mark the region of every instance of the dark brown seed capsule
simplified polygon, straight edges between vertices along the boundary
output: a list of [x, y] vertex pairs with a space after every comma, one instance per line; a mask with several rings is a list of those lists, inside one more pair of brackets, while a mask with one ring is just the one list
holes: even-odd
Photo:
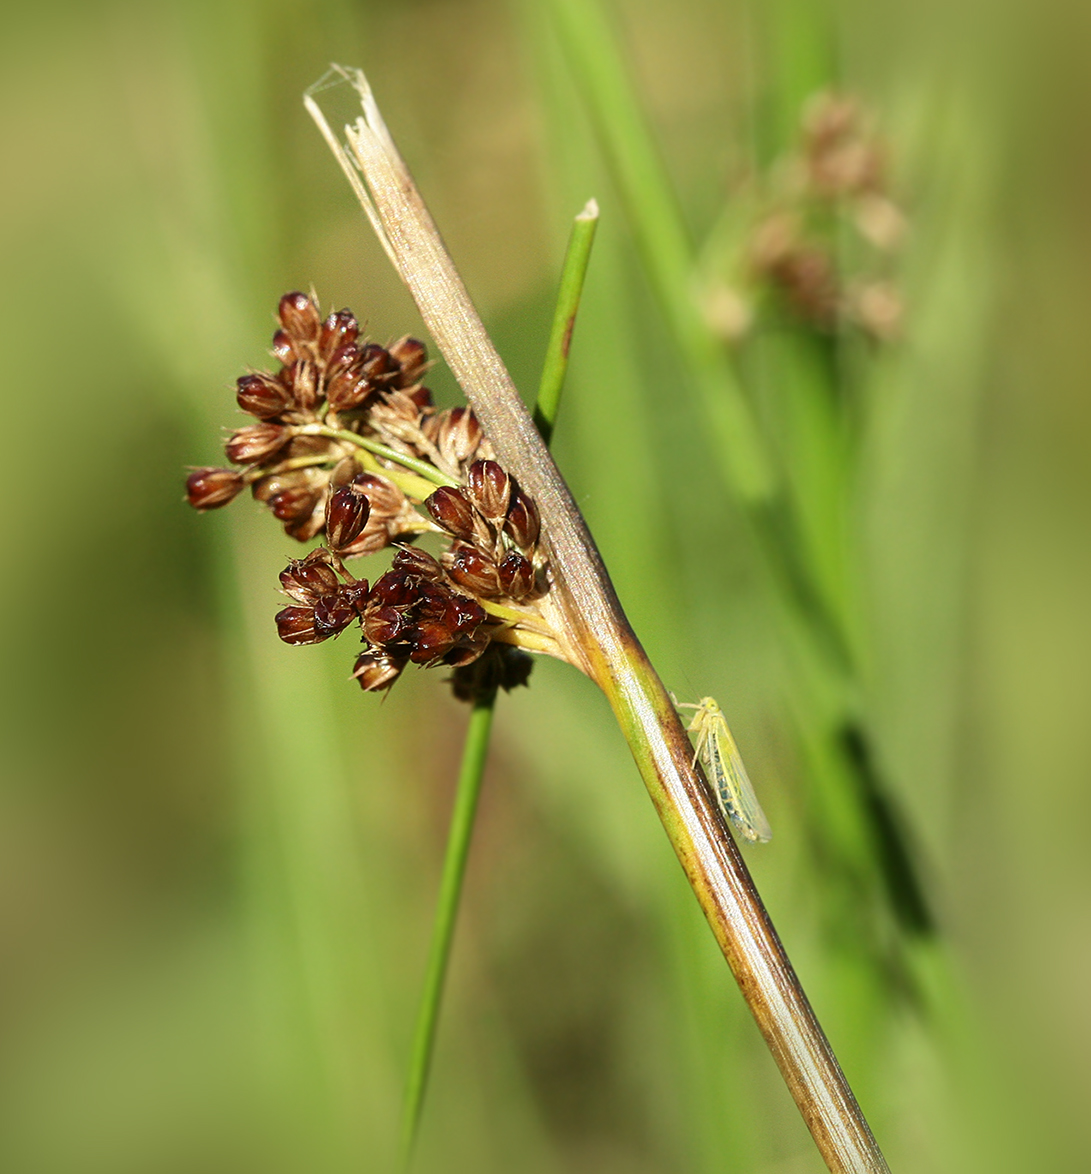
[[354, 344], [359, 336], [359, 326], [357, 320], [350, 310], [343, 309], [335, 313], [331, 313], [322, 325], [318, 342], [318, 352], [320, 360], [329, 363], [332, 356], [345, 344]]
[[512, 486], [511, 479], [504, 469], [494, 460], [474, 461], [467, 473], [467, 493], [471, 501], [484, 516], [495, 523], [502, 524], [507, 512]]
[[416, 626], [413, 635], [413, 649], [409, 657], [413, 663], [425, 664], [438, 659], [450, 651], [454, 643], [455, 635], [441, 620], [425, 620]]
[[474, 511], [466, 495], [459, 489], [444, 486], [439, 488], [427, 498], [424, 504], [432, 518], [447, 531], [456, 537], [465, 540], [471, 540], [475, 533], [475, 520]]
[[495, 644], [498, 663], [498, 685], [506, 691], [522, 686], [527, 686], [534, 663], [533, 657], [525, 651], [509, 645]]
[[464, 637], [442, 658], [442, 663], [456, 668], [468, 665], [482, 657], [491, 644], [490, 640], [484, 636], [475, 635], [471, 638]]
[[284, 527], [286, 534], [300, 542], [306, 543], [311, 541], [322, 529], [324, 524], [324, 506], [321, 493], [319, 494], [315, 506], [310, 515], [297, 520], [285, 523]]
[[496, 565], [471, 545], [457, 543], [443, 556], [443, 564], [450, 578], [460, 586], [481, 597], [488, 598], [497, 596], [502, 593]]
[[518, 686], [527, 684], [534, 660], [528, 653], [509, 645], [492, 643], [485, 654], [468, 666], [457, 668], [450, 679], [454, 695], [461, 700], [471, 702], [497, 688], [503, 688], [506, 692]]
[[324, 597], [317, 602], [314, 608], [314, 625], [316, 633], [326, 636], [337, 636], [358, 616], [354, 606], [342, 599], [339, 593]]
[[377, 344], [367, 344], [362, 350], [360, 367], [365, 377], [369, 382], [375, 383], [384, 382], [384, 377], [397, 370], [396, 365], [387, 351]]
[[530, 554], [536, 546], [540, 533], [540, 521], [537, 508], [532, 499], [521, 491], [517, 491], [513, 497], [504, 526], [505, 531], [520, 549]]
[[375, 582], [372, 591], [372, 602], [377, 606], [385, 606], [396, 607], [411, 604], [415, 600], [417, 593], [409, 576], [395, 571], [388, 571]]
[[342, 604], [351, 608], [358, 617], [363, 615], [369, 596], [367, 580], [359, 579], [343, 585], [340, 589], [339, 597]]
[[215, 468], [201, 468], [193, 471], [187, 479], [186, 486], [189, 504], [200, 511], [220, 507], [231, 501], [240, 492], [244, 485], [243, 477], [235, 470]]
[[530, 562], [522, 555], [515, 551], [509, 551], [501, 561], [498, 567], [499, 580], [505, 594], [514, 600], [524, 600], [532, 593], [534, 585], [534, 571]]
[[459, 634], [468, 634], [486, 620], [487, 614], [477, 601], [468, 597], [449, 591], [445, 618], [448, 624]]
[[351, 367], [334, 375], [327, 385], [326, 394], [328, 403], [334, 411], [343, 412], [352, 410], [362, 405], [370, 393], [372, 389], [356, 367]]
[[412, 547], [404, 547], [398, 551], [393, 560], [392, 569], [399, 572], [415, 574], [429, 581], [440, 582], [443, 577], [443, 570], [439, 563], [430, 555], [426, 552]]
[[407, 388], [418, 382], [427, 364], [427, 350], [425, 344], [417, 339], [406, 336], [389, 346], [389, 354], [399, 368], [398, 387]]
[[404, 393], [413, 404], [422, 411], [433, 406], [432, 394], [429, 388], [423, 386], [420, 386], [409, 389]]
[[284, 330], [295, 345], [313, 343], [318, 339], [321, 322], [319, 312], [313, 301], [305, 294], [297, 291], [286, 294], [281, 298], [278, 309], [278, 315]]
[[283, 364], [289, 364], [300, 356], [295, 353], [291, 339], [283, 330], [278, 330], [274, 335], [272, 341], [271, 352], [275, 358]]
[[279, 637], [286, 643], [296, 645], [318, 643], [333, 633], [319, 633], [315, 626], [315, 612], [313, 608], [305, 607], [288, 607], [277, 613], [275, 619]]
[[364, 691], [376, 691], [389, 688], [401, 673], [409, 659], [396, 657], [377, 650], [360, 653], [355, 663], [353, 674]]
[[342, 585], [332, 567], [325, 562], [326, 552], [320, 550], [313, 553], [304, 560], [292, 560], [287, 568], [281, 572], [279, 578], [283, 589], [288, 596], [299, 603], [313, 606], [322, 597], [336, 593]]
[[361, 362], [361, 353], [359, 349], [354, 343], [346, 342], [337, 348], [330, 357], [327, 366], [327, 375], [339, 374], [351, 368], [358, 368]]
[[225, 446], [227, 458], [241, 464], [263, 461], [278, 451], [291, 437], [291, 432], [286, 426], [268, 423], [264, 423], [242, 428], [232, 434]]
[[350, 545], [360, 534], [366, 525], [370, 514], [370, 507], [367, 497], [347, 485], [336, 490], [328, 499], [325, 512], [325, 526], [327, 542], [331, 549], [338, 550]]
[[402, 611], [393, 606], [369, 606], [364, 615], [364, 632], [369, 642], [376, 645], [387, 645], [403, 641], [407, 632], [412, 626]]
[[248, 413], [264, 420], [274, 418], [288, 409], [292, 401], [291, 392], [280, 380], [266, 373], [254, 373], [237, 379], [237, 400], [239, 407]]
[[362, 473], [353, 478], [353, 485], [367, 497], [371, 507], [372, 516], [390, 520], [400, 514], [406, 506], [407, 500], [403, 492], [385, 477], [368, 473]]
[[278, 493], [270, 499], [269, 504], [275, 517], [286, 522], [296, 522], [308, 517], [314, 509], [320, 496], [314, 489], [304, 486], [296, 488], [289, 488]]

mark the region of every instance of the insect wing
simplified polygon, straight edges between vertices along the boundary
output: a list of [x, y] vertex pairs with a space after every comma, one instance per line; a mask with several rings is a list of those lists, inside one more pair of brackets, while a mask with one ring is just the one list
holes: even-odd
[[771, 839], [772, 831], [767, 818], [758, 801], [729, 728], [722, 717], [716, 717], [707, 732], [702, 749], [720, 799], [726, 813], [747, 840], [754, 842], [765, 842]]

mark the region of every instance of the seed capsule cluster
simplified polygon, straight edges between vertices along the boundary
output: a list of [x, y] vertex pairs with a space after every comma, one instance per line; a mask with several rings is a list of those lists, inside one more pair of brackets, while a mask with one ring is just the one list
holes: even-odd
[[897, 336], [902, 314], [902, 300], [895, 281], [897, 255], [907, 230], [906, 216], [891, 196], [884, 148], [861, 104], [848, 97], [821, 92], [806, 104], [796, 143], [766, 174], [754, 176], [748, 185], [754, 218], [748, 230], [727, 248], [720, 262], [726, 282], [715, 279], [705, 295], [709, 323], [736, 342], [767, 315], [773, 321], [795, 323], [824, 334], [852, 327], [881, 343]]
[[[386, 690], [409, 664], [452, 666], [455, 694], [470, 700], [482, 689], [526, 683], [530, 661], [517, 647], [524, 619], [535, 633], [534, 648], [549, 650], [548, 630], [535, 606], [548, 592], [548, 568], [539, 546], [540, 524], [537, 507], [496, 460], [478, 422], [468, 407], [437, 411], [420, 379], [427, 364], [424, 344], [407, 337], [385, 348], [361, 339], [356, 318], [346, 309], [322, 318], [314, 298], [292, 292], [281, 298], [272, 352], [282, 365], [277, 373], [255, 372], [238, 379], [238, 405], [259, 421], [234, 431], [226, 443], [227, 455], [240, 469], [200, 468], [187, 479], [188, 501], [200, 511], [223, 506], [248, 485], [294, 538], [306, 542], [322, 535], [325, 543], [283, 570], [279, 583], [292, 603], [275, 616], [279, 636], [289, 644], [313, 644], [335, 637], [356, 623], [365, 647], [356, 660], [353, 675], [365, 691]], [[392, 546], [398, 546], [391, 568], [370, 585], [350, 572], [345, 561]], [[444, 536], [450, 544], [437, 558], [408, 544], [429, 530]], [[430, 492], [423, 470], [435, 481], [453, 481]], [[381, 443], [378, 457], [356, 437]]]
[[442, 558], [442, 564], [451, 581], [483, 599], [508, 598], [519, 603], [531, 599], [542, 590], [537, 566], [540, 525], [537, 508], [496, 461], [477, 461], [469, 468], [465, 488], [439, 488], [424, 502], [433, 520], [456, 540]]
[[381, 415], [417, 416], [432, 411], [430, 390], [420, 384], [427, 358], [424, 344], [407, 336], [385, 348], [362, 338], [356, 317], [346, 308], [322, 318], [316, 301], [301, 292], [283, 296], [278, 307], [279, 328], [273, 336], [272, 353], [282, 364], [277, 372], [251, 372], [237, 380], [237, 405], [259, 422], [234, 431], [225, 444], [227, 458], [244, 469], [202, 468], [194, 471], [186, 484], [190, 503], [200, 510], [223, 506], [249, 484], [254, 497], [267, 505], [289, 535], [306, 543], [323, 529], [326, 502], [332, 487], [356, 473], [353, 446], [328, 434], [341, 430], [362, 435], [381, 436]]
[[[807, 324], [828, 331], [850, 321], [880, 341], [896, 334], [901, 315], [901, 300], [886, 271], [907, 227], [903, 214], [889, 196], [884, 153], [858, 102], [829, 93], [816, 96], [805, 109], [797, 152], [786, 162], [789, 190], [782, 205], [754, 231], [751, 259], [755, 276], [767, 283], [787, 310]], [[835, 218], [845, 224], [843, 239], [832, 239], [820, 225]]]

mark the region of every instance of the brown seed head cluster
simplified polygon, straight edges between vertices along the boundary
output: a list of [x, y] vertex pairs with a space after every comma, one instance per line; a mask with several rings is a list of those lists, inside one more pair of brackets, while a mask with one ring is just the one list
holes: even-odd
[[[541, 607], [549, 591], [548, 567], [539, 546], [540, 524], [536, 505], [493, 458], [491, 447], [468, 407], [437, 411], [420, 379], [427, 365], [422, 343], [407, 337], [385, 348], [363, 340], [355, 317], [346, 309], [322, 319], [314, 297], [292, 292], [281, 298], [272, 350], [281, 365], [277, 373], [253, 372], [238, 379], [238, 405], [259, 421], [235, 431], [226, 442], [227, 457], [241, 468], [197, 468], [187, 480], [188, 500], [202, 511], [227, 504], [248, 484], [294, 539], [307, 542], [323, 534], [324, 543], [280, 573], [281, 588], [293, 603], [275, 616], [279, 637], [289, 644], [317, 644], [357, 624], [365, 646], [352, 673], [365, 691], [388, 689], [408, 664], [452, 666], [455, 694], [470, 700], [481, 690], [526, 683], [530, 662], [519, 646], [554, 651]], [[370, 585], [350, 572], [345, 561], [392, 546], [398, 547], [391, 567]], [[407, 545], [426, 532], [441, 534], [449, 543], [438, 558]]]
[[750, 229], [729, 261], [731, 281], [713, 280], [704, 298], [709, 324], [735, 342], [757, 322], [760, 308], [826, 333], [853, 325], [880, 342], [897, 336], [902, 314], [901, 300], [892, 276], [894, 258], [906, 232], [906, 218], [889, 194], [885, 150], [859, 103], [851, 98], [823, 92], [806, 104], [797, 146], [755, 185], [756, 209]]
[[886, 163], [882, 143], [868, 130], [860, 103], [851, 97], [829, 93], [815, 95], [803, 113], [800, 155], [805, 174], [804, 181], [814, 194], [833, 198], [883, 192], [885, 186]]
[[538, 557], [539, 518], [536, 506], [497, 462], [489, 460], [475, 462], [470, 468], [464, 488], [438, 488], [424, 503], [434, 521], [456, 540], [441, 560], [448, 577], [456, 584], [483, 599], [507, 598], [522, 604], [544, 591], [543, 568]]
[[[811, 100], [803, 115], [799, 147], [784, 169], [789, 181], [781, 205], [754, 229], [749, 260], [756, 278], [769, 286], [789, 312], [820, 330], [832, 330], [845, 323], [854, 323], [879, 341], [895, 337], [901, 318], [901, 301], [885, 269], [905, 234], [905, 218], [888, 193], [884, 146], [868, 125], [862, 106], [851, 98], [823, 92]], [[839, 237], [837, 224], [847, 223], [849, 236]]]

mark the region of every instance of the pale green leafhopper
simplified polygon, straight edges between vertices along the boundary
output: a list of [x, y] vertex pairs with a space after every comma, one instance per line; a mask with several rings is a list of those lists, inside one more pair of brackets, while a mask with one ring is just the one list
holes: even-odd
[[714, 698], [705, 696], [698, 704], [674, 702], [679, 709], [692, 709], [696, 711], [687, 730], [696, 735], [694, 760], [700, 759], [715, 790], [723, 813], [749, 842], [765, 842], [771, 839], [772, 830], [755, 794], [735, 742], [719, 705]]

